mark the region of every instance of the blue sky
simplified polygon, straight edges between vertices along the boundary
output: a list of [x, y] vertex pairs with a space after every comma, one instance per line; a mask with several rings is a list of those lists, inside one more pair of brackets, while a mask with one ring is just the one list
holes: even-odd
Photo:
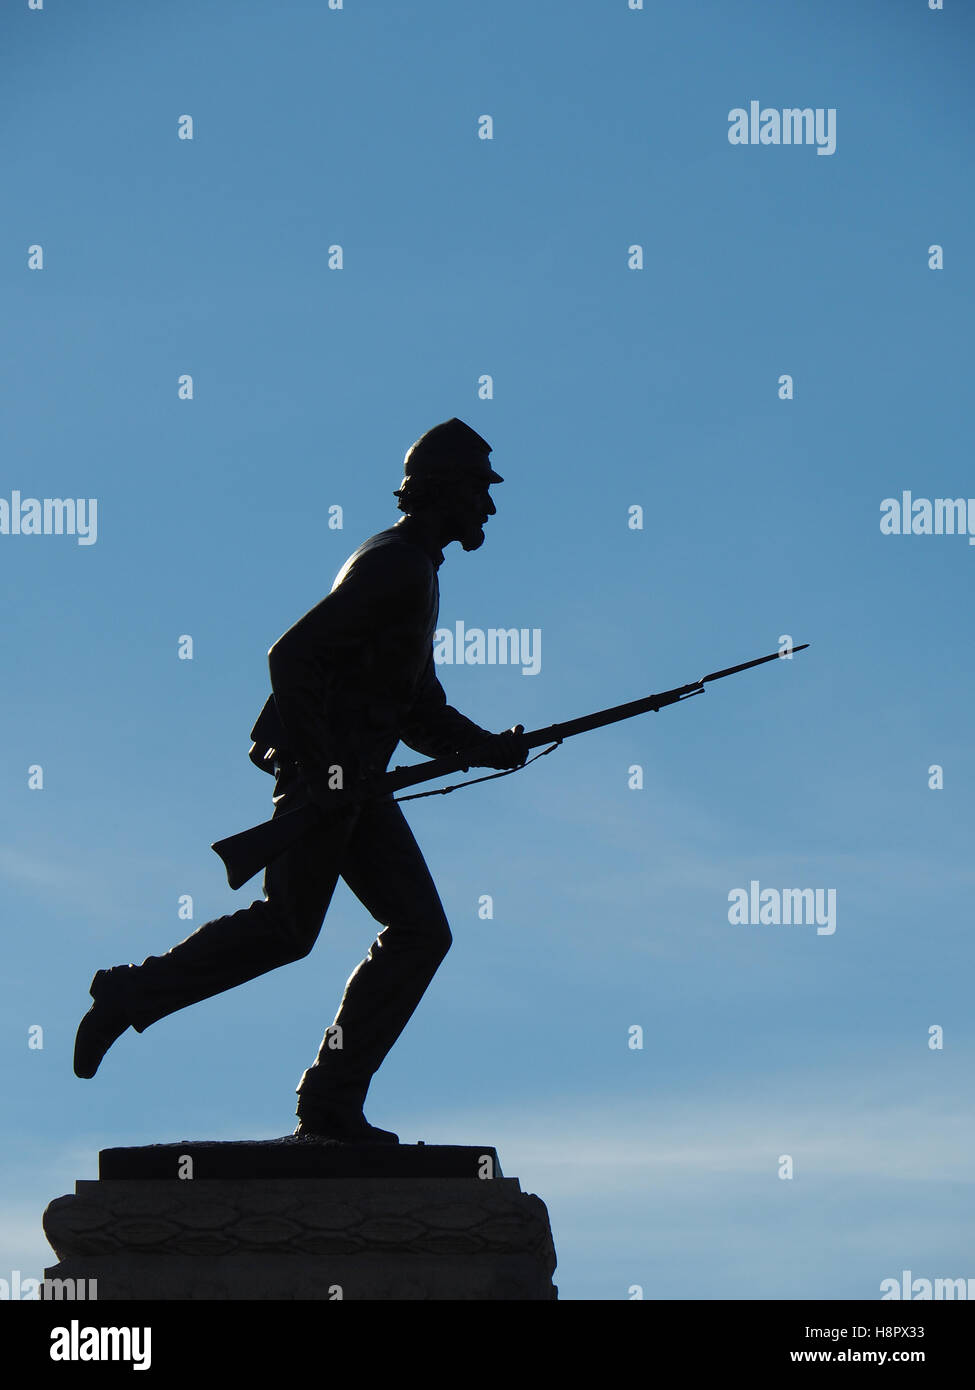
[[[676, 685], [772, 650], [786, 633], [810, 651], [712, 686], [704, 699], [581, 737], [517, 776], [406, 808], [451, 920], [455, 943], [416, 1015], [372, 1085], [366, 1115], [407, 1142], [496, 1144], [504, 1170], [549, 1204], [563, 1298], [832, 1298], [878, 1298], [884, 1277], [971, 1277], [971, 1120], [972, 550], [961, 535], [881, 535], [883, 499], [975, 497], [971, 459], [971, 14], [956, 0], [742, 3], [396, 4], [168, 0], [167, 5], [47, 4], [9, 3], [1, 13], [5, 196], [1, 225], [3, 496], [97, 498], [97, 538], [0, 534], [6, 659], [0, 870], [6, 921], [0, 1278], [53, 1261], [39, 1224], [44, 1205], [95, 1173], [99, 1148], [191, 1138], [273, 1137], [293, 1129], [294, 1090], [376, 925], [341, 884], [312, 956], [121, 1039], [90, 1083], [73, 1077], [70, 1050], [94, 969], [162, 952], [204, 921], [252, 901], [259, 880], [233, 895], [208, 844], [269, 814], [271, 783], [247, 762], [248, 732], [268, 692], [266, 649], [323, 594], [358, 543], [393, 523], [403, 452], [431, 424], [459, 415], [494, 445], [496, 515], [477, 554], [449, 547], [440, 573], [443, 626], [539, 628], [542, 667], [441, 665], [450, 702], [487, 728], [535, 727]], [[729, 924], [728, 893], [750, 884], [836, 891], [836, 927]], [[729, 144], [729, 111], [760, 106], [835, 109], [837, 147]]]

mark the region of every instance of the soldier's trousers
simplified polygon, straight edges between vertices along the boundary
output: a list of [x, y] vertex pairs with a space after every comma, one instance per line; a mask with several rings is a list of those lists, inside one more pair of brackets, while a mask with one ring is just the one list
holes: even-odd
[[[370, 1080], [410, 1018], [452, 942], [440, 897], [403, 813], [390, 796], [333, 815], [327, 823], [271, 862], [264, 875], [264, 900], [205, 924], [169, 951], [125, 972], [123, 1002], [133, 1027], [140, 1032], [162, 1017], [307, 955], [316, 942], [339, 875], [383, 928], [366, 956], [348, 980], [338, 1012], [326, 1033], [316, 1060], [299, 1081], [298, 1092], [302, 1102], [362, 1104]], [[274, 818], [309, 801], [307, 790], [294, 763], [277, 768]]]

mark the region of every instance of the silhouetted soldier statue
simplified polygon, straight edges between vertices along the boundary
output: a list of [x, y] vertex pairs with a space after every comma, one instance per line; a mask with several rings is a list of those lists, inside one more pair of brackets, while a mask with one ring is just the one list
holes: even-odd
[[[329, 810], [329, 792], [383, 773], [399, 741], [427, 757], [469, 752], [469, 765], [502, 769], [524, 765], [528, 750], [522, 733], [491, 734], [448, 705], [434, 668], [432, 643], [439, 612], [438, 571], [446, 544], [457, 539], [468, 552], [482, 546], [486, 519], [496, 511], [488, 487], [503, 480], [489, 465], [491, 445], [456, 417], [429, 430], [407, 451], [398, 504], [405, 517], [365, 542], [347, 560], [328, 595], [277, 641], [268, 653], [272, 692], [252, 732], [251, 761], [275, 777], [275, 817], [311, 801]], [[205, 924], [162, 956], [97, 972], [89, 990], [95, 1002], [78, 1027], [74, 1065], [77, 1076], [92, 1078], [106, 1052], [129, 1025], [140, 1033], [158, 1019], [309, 954], [318, 936], [339, 875], [384, 929], [347, 983], [338, 1011], [313, 1064], [300, 1079], [297, 1134], [351, 1142], [397, 1143], [397, 1136], [367, 1124], [362, 1107], [372, 1077], [409, 1020], [452, 941], [438, 893], [404, 815], [392, 796], [379, 796], [330, 813], [327, 823], [267, 865], [263, 901]]]

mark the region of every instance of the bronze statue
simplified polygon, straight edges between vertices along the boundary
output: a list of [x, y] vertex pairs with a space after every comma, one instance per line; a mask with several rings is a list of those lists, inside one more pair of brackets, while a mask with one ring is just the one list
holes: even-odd
[[489, 733], [450, 707], [434, 669], [433, 644], [439, 609], [438, 573], [445, 545], [456, 540], [469, 552], [483, 545], [485, 522], [496, 510], [488, 489], [503, 480], [489, 465], [490, 444], [456, 417], [429, 430], [407, 451], [397, 507], [406, 514], [397, 524], [365, 541], [346, 561], [329, 594], [277, 641], [268, 653], [272, 692], [252, 731], [251, 760], [274, 777], [274, 817], [311, 802], [331, 813], [320, 829], [271, 860], [264, 876], [264, 900], [205, 924], [164, 955], [96, 972], [89, 989], [94, 1002], [77, 1030], [74, 1067], [78, 1077], [92, 1078], [107, 1050], [130, 1025], [139, 1033], [162, 1017], [308, 954], [316, 942], [339, 875], [383, 928], [347, 983], [340, 1006], [314, 1062], [299, 1080], [296, 1135], [350, 1142], [398, 1143], [397, 1136], [368, 1124], [362, 1111], [370, 1080], [406, 1025], [452, 942], [437, 890], [403, 814], [390, 793], [331, 809], [328, 795], [382, 775], [399, 741], [430, 758], [461, 752], [472, 767], [522, 767], [529, 753], [523, 732]]

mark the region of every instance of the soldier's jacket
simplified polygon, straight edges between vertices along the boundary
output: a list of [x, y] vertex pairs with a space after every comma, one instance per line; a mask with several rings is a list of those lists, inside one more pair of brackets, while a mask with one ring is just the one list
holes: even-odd
[[275, 760], [295, 760], [312, 787], [328, 787], [330, 766], [343, 768], [342, 785], [349, 786], [358, 775], [383, 772], [399, 740], [424, 756], [435, 757], [461, 751], [491, 735], [450, 706], [434, 670], [433, 639], [439, 612], [438, 569], [444, 558], [441, 550], [422, 535], [411, 517], [368, 539], [348, 558], [327, 595], [277, 641], [268, 653], [272, 692], [251, 732], [250, 760], [273, 775]]

